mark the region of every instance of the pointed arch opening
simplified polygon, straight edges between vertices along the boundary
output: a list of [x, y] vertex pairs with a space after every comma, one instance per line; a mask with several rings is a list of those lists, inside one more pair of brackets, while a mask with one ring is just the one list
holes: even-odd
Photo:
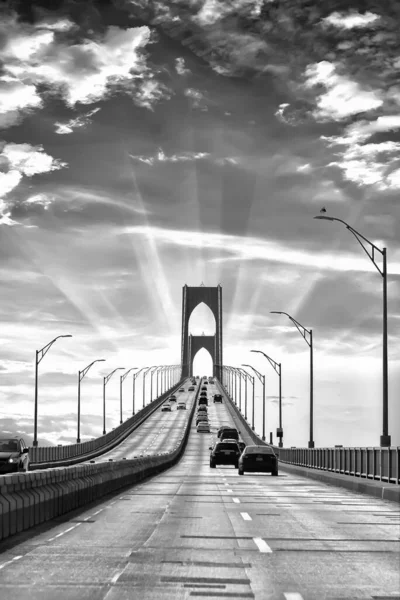
[[189, 319], [188, 330], [189, 328], [189, 334], [196, 335], [215, 335], [216, 331], [216, 321], [213, 313], [209, 307], [203, 302], [200, 302], [192, 312]]
[[201, 377], [204, 376], [213, 376], [213, 362], [210, 352], [204, 348], [200, 348], [194, 357], [193, 362], [193, 375]]

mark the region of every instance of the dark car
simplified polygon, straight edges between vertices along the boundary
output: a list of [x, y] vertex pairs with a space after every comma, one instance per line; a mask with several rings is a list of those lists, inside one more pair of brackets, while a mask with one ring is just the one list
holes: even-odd
[[239, 440], [239, 433], [237, 429], [232, 427], [226, 427], [222, 429], [223, 430], [218, 432], [217, 437], [221, 440], [225, 439], [226, 438], [232, 438], [236, 440]]
[[213, 400], [214, 403], [218, 403], [216, 402], [222, 403], [223, 401], [222, 395], [220, 394], [215, 394]]
[[195, 389], [195, 387], [191, 386], [188, 388], [188, 391], [194, 391]]
[[203, 383], [203, 385], [208, 385], [208, 381], [206, 379]]
[[207, 413], [208, 411], [208, 409], [206, 405], [203, 404], [199, 406], [197, 410], [198, 414], [199, 412], [203, 412]]
[[238, 444], [233, 440], [228, 441], [217, 441], [213, 447], [210, 447], [211, 452], [210, 455], [210, 467], [214, 469], [217, 464], [233, 464], [237, 469], [240, 453], [240, 449], [239, 451]]
[[207, 390], [208, 388], [204, 386], [201, 387], [201, 392], [207, 392]]
[[208, 406], [208, 399], [205, 397], [200, 397], [198, 403], [200, 407], [200, 405], [204, 405]]
[[241, 453], [242, 453], [246, 446], [245, 442], [241, 441], [238, 441], [237, 443], [239, 447]]
[[278, 459], [271, 447], [267, 446], [247, 445], [240, 457], [238, 465], [238, 471], [239, 475], [243, 475], [246, 472], [265, 472], [270, 473], [274, 476], [278, 476]]
[[29, 470], [29, 456], [28, 449], [23, 439], [19, 438], [0, 438], [0, 473], [8, 473], [21, 471], [25, 472]]
[[201, 422], [209, 423], [207, 415], [203, 415], [201, 414], [196, 417], [196, 426]]

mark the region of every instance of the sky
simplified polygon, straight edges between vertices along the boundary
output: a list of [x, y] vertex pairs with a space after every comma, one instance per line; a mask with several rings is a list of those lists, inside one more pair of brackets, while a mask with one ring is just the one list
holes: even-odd
[[[0, 320], [0, 414], [2, 435], [22, 435], [29, 444], [33, 438], [35, 353], [60, 334], [74, 337], [57, 339], [38, 366], [38, 438], [41, 445], [74, 443], [76, 438], [78, 372], [98, 358], [81, 383], [81, 440], [102, 434], [103, 377], [116, 369], [180, 363], [182, 286], [222, 286], [223, 306], [224, 364], [238, 367], [248, 363], [266, 376], [266, 432], [274, 432], [278, 424], [278, 377], [266, 359], [249, 351], [258, 348], [282, 365], [283, 422], [285, 446], [307, 446], [309, 421], [309, 348], [288, 317], [270, 313], [284, 310], [314, 334], [314, 439], [317, 446], [378, 446], [382, 428], [382, 277], [351, 232], [342, 223], [312, 219], [322, 213], [345, 221], [379, 248], [387, 248], [388, 280], [389, 428], [393, 445], [400, 445], [400, 79], [399, 7], [398, 2], [274, 0], [84, 0], [1, 2], [0, 27]], [[119, 423], [119, 379], [122, 369], [106, 383], [107, 431]], [[214, 334], [216, 322], [204, 304], [194, 311], [189, 326], [193, 334]], [[211, 374], [212, 360], [205, 350], [195, 358], [195, 374]], [[124, 420], [131, 415], [132, 371], [123, 383]], [[262, 389], [256, 382], [256, 432], [262, 431]], [[137, 380], [137, 395], [141, 396], [141, 375]], [[379, 252], [374, 257], [382, 269]]]

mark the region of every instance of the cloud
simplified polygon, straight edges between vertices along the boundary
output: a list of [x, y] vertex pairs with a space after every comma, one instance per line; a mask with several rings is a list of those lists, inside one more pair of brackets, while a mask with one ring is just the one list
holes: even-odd
[[[2, 71], [0, 77], [0, 126], [7, 127], [18, 123], [25, 112], [43, 106], [42, 95], [59, 93], [69, 107], [74, 107], [77, 103], [90, 104], [106, 97], [113, 92], [126, 88], [138, 105], [149, 108], [167, 92], [155, 79], [146, 62], [143, 52], [144, 47], [151, 42], [151, 32], [148, 26], [125, 28], [110, 25], [101, 35], [92, 33], [92, 38], [86, 37], [82, 39], [71, 38], [70, 29], [78, 28], [67, 19], [46, 20], [33, 24], [18, 21], [16, 14], [5, 16], [0, 25], [0, 35], [3, 39], [2, 50]], [[70, 133], [69, 129], [80, 125], [76, 124], [60, 124], [58, 133]]]
[[56, 129], [56, 134], [68, 134], [73, 133], [73, 130], [77, 128], [84, 127], [91, 123], [91, 117], [95, 114], [100, 111], [99, 107], [81, 115], [64, 123], [58, 122], [55, 123]]
[[182, 162], [193, 161], [205, 158], [209, 156], [209, 153], [201, 152], [189, 152], [167, 156], [161, 148], [159, 148], [156, 156], [134, 155], [128, 154], [133, 159], [142, 162], [151, 166], [158, 162]]
[[344, 29], [351, 29], [368, 27], [380, 20], [380, 16], [368, 11], [363, 14], [361, 14], [354, 10], [346, 13], [341, 13], [337, 11], [330, 14], [329, 16], [322, 19], [322, 23], [335, 26], [336, 27]]
[[306, 80], [305, 87], [310, 88], [317, 86], [322, 85], [326, 88], [326, 92], [320, 94], [317, 100], [317, 109], [313, 111], [315, 118], [319, 120], [342, 120], [351, 116], [377, 109], [384, 103], [379, 90], [368, 90], [362, 89], [358, 83], [350, 79], [345, 75], [339, 75], [335, 65], [325, 60], [316, 63], [308, 65], [305, 71]]
[[[35, 175], [58, 170], [67, 166], [65, 162], [54, 158], [45, 153], [42, 146], [33, 146], [26, 143], [21, 144], [9, 143], [4, 145], [0, 155], [0, 164], [4, 165], [9, 170], [5, 172], [0, 172], [0, 195], [3, 199], [15, 189], [22, 180], [23, 176], [31, 177]], [[19, 223], [10, 218], [11, 214], [11, 204], [0, 199], [0, 224], [15, 225]], [[38, 202], [40, 197], [41, 204], [46, 208], [48, 204], [44, 201], [44, 196], [34, 195], [29, 201]]]
[[198, 90], [192, 88], [188, 88], [184, 91], [184, 95], [192, 99], [192, 104], [195, 108], [199, 108], [206, 111], [208, 108], [206, 103], [206, 99], [203, 93]]
[[362, 120], [347, 126], [341, 135], [335, 136], [322, 136], [321, 139], [326, 140], [329, 146], [344, 146], [345, 149], [336, 153], [340, 160], [330, 162], [328, 166], [336, 166], [343, 170], [345, 178], [360, 185], [375, 185], [381, 190], [396, 189], [400, 186], [399, 171], [399, 160], [400, 142], [388, 141], [374, 143], [366, 141], [374, 134], [400, 129], [400, 117], [396, 115], [388, 115], [379, 117], [373, 121]]
[[[118, 231], [120, 235], [143, 236], [151, 236], [152, 240], [160, 245], [184, 247], [188, 250], [192, 248], [200, 248], [204, 250], [217, 250], [224, 255], [214, 258], [208, 258], [209, 263], [237, 261], [251, 261], [255, 260], [301, 266], [306, 268], [319, 269], [327, 271], [355, 271], [366, 272], [373, 271], [374, 267], [362, 256], [343, 253], [339, 255], [319, 251], [314, 253], [305, 251], [300, 247], [289, 247], [282, 242], [268, 241], [261, 238], [230, 235], [220, 233], [205, 233], [201, 231], [168, 229], [138, 226], [122, 228]], [[391, 265], [391, 274], [400, 274], [400, 264], [393, 261]]]
[[185, 67], [185, 62], [183, 58], [176, 58], [175, 61], [175, 68], [177, 73], [182, 76], [189, 74], [191, 71]]

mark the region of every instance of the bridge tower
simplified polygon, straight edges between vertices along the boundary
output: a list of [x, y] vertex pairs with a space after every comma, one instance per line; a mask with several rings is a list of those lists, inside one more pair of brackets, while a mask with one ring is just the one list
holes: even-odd
[[[221, 380], [223, 360], [222, 355], [222, 288], [219, 284], [217, 287], [207, 287], [203, 285], [198, 287], [188, 287], [186, 284], [183, 288], [182, 311], [182, 346], [181, 344], [182, 377], [192, 376], [193, 372], [193, 360], [198, 350], [204, 348], [210, 352], [213, 362], [213, 375]], [[215, 335], [211, 336], [202, 335], [198, 336], [190, 335], [188, 330], [190, 317], [194, 309], [202, 302], [208, 306], [212, 312], [214, 316], [216, 324], [216, 330]]]

